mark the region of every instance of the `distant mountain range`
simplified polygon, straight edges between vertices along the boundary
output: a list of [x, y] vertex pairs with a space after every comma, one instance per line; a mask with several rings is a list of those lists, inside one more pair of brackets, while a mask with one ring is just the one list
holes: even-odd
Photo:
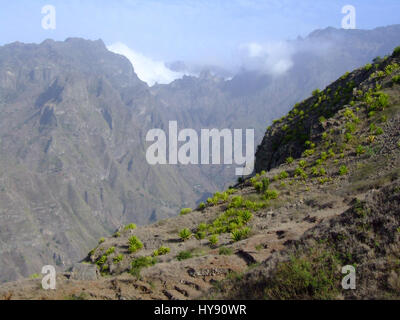
[[306, 38], [294, 41], [293, 67], [283, 75], [274, 76], [258, 71], [243, 70], [228, 81], [214, 72], [203, 72], [200, 77], [185, 77], [169, 84], [149, 87], [137, 77], [130, 63], [125, 57], [109, 52], [101, 40], [93, 41], [71, 38], [63, 42], [47, 40], [40, 44], [11, 43], [0, 48], [0, 281], [9, 281], [38, 271], [45, 264], [53, 264], [63, 268], [84, 256], [97, 242], [99, 237], [111, 233], [119, 226], [128, 222], [143, 224], [176, 215], [180, 208], [191, 206], [211, 193], [234, 182], [234, 167], [225, 166], [148, 166], [145, 157], [146, 146], [145, 137], [148, 130], [154, 128], [167, 129], [169, 120], [177, 120], [180, 128], [256, 128], [256, 144], [263, 138], [265, 130], [272, 120], [285, 114], [295, 102], [302, 100], [316, 88], [322, 88], [344, 73], [365, 64], [377, 56], [389, 54], [400, 42], [400, 25], [367, 31], [327, 29], [315, 31]]

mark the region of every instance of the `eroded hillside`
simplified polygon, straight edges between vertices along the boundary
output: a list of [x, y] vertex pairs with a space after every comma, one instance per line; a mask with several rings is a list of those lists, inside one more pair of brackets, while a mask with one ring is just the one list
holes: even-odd
[[[213, 298], [282, 299], [334, 299], [399, 298], [400, 284], [400, 126], [400, 47], [392, 55], [346, 74], [322, 91], [316, 89], [310, 98], [296, 105], [286, 117], [276, 121], [267, 131], [264, 139], [257, 152], [256, 175], [223, 192], [217, 193], [194, 211], [184, 209], [179, 217], [160, 221], [152, 225], [141, 227], [128, 225], [116, 231], [113, 237], [102, 239], [83, 262], [74, 266], [70, 271], [58, 275], [57, 290], [45, 292], [40, 286], [40, 278], [5, 284], [0, 289], [0, 295], [6, 299], [194, 299], [205, 297]], [[343, 265], [354, 265], [357, 271], [357, 290], [344, 291], [341, 287]]]

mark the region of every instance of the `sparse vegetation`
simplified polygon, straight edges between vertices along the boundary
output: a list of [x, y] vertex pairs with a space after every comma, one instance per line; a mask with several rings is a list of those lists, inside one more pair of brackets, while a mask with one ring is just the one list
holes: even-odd
[[400, 46], [399, 46], [395, 48], [393, 52], [393, 56], [397, 57], [400, 56]]
[[222, 203], [228, 200], [229, 194], [226, 190], [225, 192], [216, 192], [212, 198], [208, 198], [207, 201], [208, 204], [215, 205]]
[[209, 241], [210, 245], [215, 246], [219, 241], [219, 239], [217, 235], [214, 234], [209, 237]]
[[189, 259], [193, 257], [192, 253], [189, 251], [182, 251], [180, 252], [179, 252], [177, 256], [177, 260], [180, 261]]
[[348, 168], [344, 165], [342, 165], [339, 169], [339, 175], [344, 176], [342, 175], [346, 175], [348, 172]]
[[143, 245], [141, 241], [135, 236], [133, 236], [129, 238], [129, 249], [128, 249], [130, 253], [134, 253], [141, 249], [142, 249]]
[[219, 250], [219, 255], [231, 255], [233, 254], [233, 250], [230, 248], [225, 247], [221, 247]]
[[131, 224], [126, 225], [124, 228], [125, 231], [132, 230], [136, 229], [138, 227], [133, 223], [129, 223]]
[[286, 179], [290, 176], [289, 175], [286, 171], [282, 171], [279, 175], [279, 179], [280, 179], [284, 180], [282, 179]]
[[265, 199], [268, 200], [273, 200], [278, 198], [279, 194], [279, 192], [275, 190], [267, 190], [265, 193]]
[[236, 242], [245, 239], [249, 236], [250, 230], [250, 228], [246, 227], [245, 228], [233, 230], [231, 234], [231, 237], [234, 242]]
[[117, 255], [117, 256], [113, 258], [113, 263], [116, 264], [117, 264], [123, 260], [123, 254], [121, 254]]
[[252, 219], [253, 215], [250, 211], [247, 210], [243, 210], [238, 212], [239, 216], [240, 217], [242, 218], [244, 223], [247, 223]]
[[356, 152], [358, 156], [359, 156], [365, 153], [366, 152], [366, 148], [364, 146], [360, 145], [358, 145], [356, 149]]
[[300, 166], [303, 170], [307, 165], [307, 162], [304, 160], [300, 160], [299, 163], [299, 168]]
[[263, 178], [261, 182], [262, 182], [262, 187], [261, 192], [266, 192], [268, 189], [270, 184], [270, 180], [267, 178]]
[[202, 231], [198, 231], [195, 235], [196, 239], [200, 240], [205, 239], [206, 235], [206, 232]]
[[315, 152], [315, 149], [308, 149], [303, 152], [303, 156], [306, 157], [312, 156]]
[[140, 257], [136, 258], [132, 261], [131, 266], [130, 273], [134, 276], [138, 278], [140, 278], [140, 273], [143, 268], [146, 268], [155, 265], [157, 262], [156, 258], [148, 256], [143, 256], [145, 257]]
[[170, 252], [170, 248], [169, 247], [161, 246], [160, 248], [153, 251], [153, 257], [155, 257], [165, 255], [169, 253]]
[[201, 202], [198, 207], [198, 210], [204, 210], [206, 207], [205, 203], [203, 202]]
[[306, 178], [307, 180], [308, 176], [306, 172], [305, 172], [303, 168], [299, 167], [297, 169], [296, 167], [295, 173], [295, 177], [300, 177], [305, 180]]
[[297, 253], [292, 256], [289, 261], [279, 263], [277, 267], [274, 275], [267, 284], [265, 291], [265, 299], [271, 299], [285, 300], [296, 299], [333, 299], [340, 293], [339, 288], [341, 276], [339, 271], [341, 264], [335, 254], [322, 248], [318, 247], [301, 253]]
[[192, 212], [192, 209], [190, 208], [183, 208], [182, 210], [181, 208], [180, 215], [185, 215]]
[[399, 65], [396, 63], [392, 63], [394, 64], [390, 64], [385, 67], [385, 71], [387, 75], [391, 75], [395, 70], [399, 69]]
[[203, 231], [207, 230], [207, 224], [205, 223], [200, 223], [197, 229], [199, 231]]
[[96, 264], [100, 266], [104, 265], [107, 260], [107, 255], [103, 255], [97, 260]]
[[192, 235], [192, 233], [189, 229], [185, 228], [179, 231], [179, 237], [184, 241], [188, 240]]
[[315, 89], [312, 93], [313, 96], [315, 97], [319, 95], [320, 93], [320, 89]]
[[115, 252], [115, 247], [110, 247], [106, 252], [106, 253], [104, 254], [109, 255]]
[[286, 163], [290, 165], [291, 164], [294, 162], [294, 158], [293, 157], [289, 157], [286, 159]]
[[373, 67], [371, 63], [367, 63], [369, 64], [365, 65], [365, 70], [368, 71]]
[[237, 208], [242, 207], [243, 203], [244, 202], [242, 197], [240, 196], [234, 196], [231, 200], [231, 201], [229, 205], [230, 208]]
[[375, 135], [382, 135], [384, 132], [382, 128], [381, 127], [377, 127], [375, 131]]

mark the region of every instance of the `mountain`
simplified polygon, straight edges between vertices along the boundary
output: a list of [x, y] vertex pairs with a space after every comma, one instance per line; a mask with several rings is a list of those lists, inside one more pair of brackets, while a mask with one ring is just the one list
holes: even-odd
[[212, 165], [208, 166], [149, 166], [144, 155], [149, 144], [144, 140], [149, 129], [158, 128], [168, 131], [169, 120], [177, 121], [179, 128], [230, 128], [256, 128], [256, 143], [261, 142], [266, 127], [272, 120], [285, 114], [294, 103], [304, 98], [317, 87], [322, 88], [346, 71], [361, 66], [377, 56], [388, 54], [400, 40], [400, 25], [366, 31], [329, 29], [313, 32], [309, 37], [293, 41], [293, 68], [279, 76], [264, 72], [244, 69], [227, 81], [217, 72], [204, 70], [198, 77], [186, 76], [167, 85], [157, 85], [150, 88], [138, 78], [128, 60], [122, 56], [109, 52], [103, 42], [71, 38], [63, 42], [47, 40], [40, 44], [13, 43], [0, 48], [0, 282], [9, 281], [38, 272], [44, 264], [53, 264], [61, 271], [85, 256], [86, 252], [96, 244], [99, 238], [111, 234], [122, 225], [132, 222], [142, 225], [177, 215], [182, 207], [194, 207], [218, 190], [226, 188], [236, 180], [233, 166]]
[[279, 75], [274, 75], [260, 67], [256, 69], [241, 69], [228, 82], [216, 73], [203, 73], [203, 77], [186, 77], [176, 80], [170, 84], [152, 87], [151, 90], [165, 102], [170, 109], [178, 109], [183, 113], [191, 125], [200, 122], [201, 126], [208, 127], [212, 126], [232, 128], [256, 128], [257, 143], [261, 142], [265, 129], [273, 119], [279, 118], [287, 112], [293, 104], [305, 98], [316, 88], [322, 89], [346, 72], [359, 67], [371, 61], [378, 56], [384, 56], [392, 52], [400, 40], [400, 24], [371, 30], [349, 30], [330, 28], [314, 31], [307, 37], [288, 42], [291, 52], [289, 56], [293, 66], [286, 72]]
[[0, 231], [0, 277], [1, 281], [15, 279], [22, 274], [26, 275], [41, 267], [45, 261], [53, 263], [62, 268], [80, 258], [102, 235], [109, 234], [119, 226], [129, 221], [143, 224], [176, 214], [178, 208], [186, 203], [190, 204], [201, 197], [206, 190], [214, 188], [213, 183], [193, 170], [188, 174], [187, 168], [147, 165], [145, 154], [145, 136], [147, 131], [162, 122], [159, 104], [149, 91], [147, 85], [138, 79], [127, 59], [109, 52], [101, 41], [92, 42], [79, 39], [69, 39], [64, 42], [46, 41], [39, 45], [11, 44], [0, 48], [0, 135], [1, 139], [0, 172], [1, 198]]
[[[256, 174], [223, 192], [218, 192], [195, 210], [183, 210], [180, 216], [159, 221], [154, 224], [140, 227], [130, 224], [121, 228], [111, 237], [101, 239], [83, 261], [66, 272], [57, 274], [57, 290], [40, 290], [40, 277], [0, 286], [0, 295], [5, 299], [203, 299], [399, 299], [400, 287], [400, 215], [400, 46], [390, 56], [347, 73], [322, 90], [315, 90], [311, 96], [295, 105], [286, 116], [276, 120], [267, 130], [256, 154]], [[343, 267], [356, 274], [355, 289], [346, 291], [343, 287]]]

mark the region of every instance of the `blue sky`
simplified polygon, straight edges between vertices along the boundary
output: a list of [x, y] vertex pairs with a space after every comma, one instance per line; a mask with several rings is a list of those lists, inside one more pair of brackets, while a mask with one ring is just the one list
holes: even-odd
[[[107, 46], [119, 42], [145, 57], [160, 61], [168, 61], [181, 60], [217, 64], [228, 61], [236, 54], [239, 47], [246, 43], [261, 43], [295, 39], [298, 35], [305, 36], [315, 29], [331, 26], [340, 28], [343, 15], [340, 10], [344, 5], [351, 4], [356, 8], [358, 29], [370, 29], [380, 26], [400, 23], [400, 0], [213, 0], [115, 0], [111, 1], [101, 0], [18, 0], [10, 1], [0, 0], [0, 45], [16, 41], [27, 42], [40, 42], [48, 38], [63, 40], [68, 37], [83, 37], [89, 39], [103, 39]], [[42, 15], [41, 8], [48, 3], [56, 7], [57, 30], [44, 30], [41, 26]]]

